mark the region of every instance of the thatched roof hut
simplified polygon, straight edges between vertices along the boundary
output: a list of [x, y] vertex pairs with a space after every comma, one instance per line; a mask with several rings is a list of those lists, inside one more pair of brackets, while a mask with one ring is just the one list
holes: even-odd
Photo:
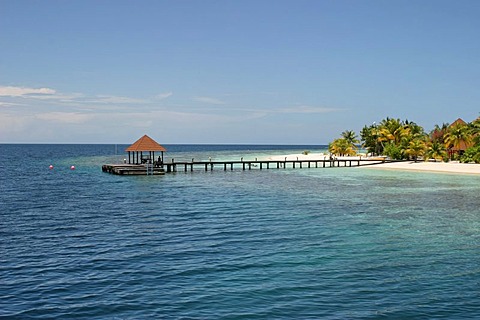
[[[471, 143], [467, 144], [464, 140], [460, 141], [458, 145], [454, 146], [451, 146], [448, 150], [450, 156], [451, 156], [455, 153], [461, 154], [472, 145]], [[468, 124], [463, 119], [459, 118], [458, 119], [451, 124], [450, 123], [449, 129], [460, 126], [467, 126]]]

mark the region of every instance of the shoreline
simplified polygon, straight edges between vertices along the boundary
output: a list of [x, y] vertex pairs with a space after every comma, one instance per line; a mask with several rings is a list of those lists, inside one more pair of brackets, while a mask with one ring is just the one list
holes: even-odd
[[383, 163], [372, 166], [367, 167], [368, 169], [385, 170], [399, 170], [406, 171], [429, 172], [442, 173], [461, 174], [465, 174], [480, 175], [480, 164], [463, 163], [455, 162], [424, 162], [404, 161], [406, 162]]
[[[456, 161], [446, 162], [402, 161], [404, 162], [380, 163], [373, 165], [361, 167], [362, 168], [378, 170], [396, 170], [407, 171], [430, 172], [441, 173], [464, 174], [480, 175], [480, 164], [468, 163], [460, 163]], [[274, 156], [270, 156], [264, 159], [267, 160], [280, 161], [287, 160], [307, 161], [311, 160], [328, 159], [330, 154], [316, 153], [307, 155], [301, 154], [290, 154]], [[359, 156], [337, 157], [335, 159], [345, 160], [370, 159], [378, 159], [378, 157], [371, 158], [364, 155]]]

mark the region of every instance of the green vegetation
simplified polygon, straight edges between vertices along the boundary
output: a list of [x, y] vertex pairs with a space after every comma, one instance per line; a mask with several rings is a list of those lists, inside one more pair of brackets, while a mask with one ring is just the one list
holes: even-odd
[[369, 154], [386, 156], [396, 160], [412, 160], [416, 161], [419, 159], [439, 161], [458, 160], [462, 162], [471, 162], [480, 163], [480, 117], [470, 123], [466, 123], [460, 120], [455, 121], [452, 125], [445, 123], [441, 126], [436, 125], [430, 133], [426, 133], [424, 128], [412, 121], [389, 118], [388, 117], [377, 124], [373, 123], [369, 126], [364, 126], [360, 132], [360, 141], [355, 133], [349, 130], [342, 132], [341, 137], [335, 140], [329, 144], [329, 151], [337, 156], [354, 155], [358, 153], [358, 145], [361, 141], [361, 146], [366, 149]]
[[357, 137], [354, 131], [347, 130], [342, 133], [342, 138], [337, 139], [333, 141], [333, 142], [329, 144], [329, 152], [336, 155], [342, 156], [349, 155], [353, 155], [357, 154], [358, 149], [356, 143], [360, 142]]
[[480, 145], [477, 145], [466, 150], [464, 154], [462, 155], [460, 160], [463, 162], [468, 163], [472, 162], [476, 163], [480, 163]]
[[431, 141], [431, 142], [427, 148], [426, 155], [426, 159], [433, 159], [436, 161], [447, 161], [448, 159], [448, 155], [446, 147], [444, 143], [439, 141]]

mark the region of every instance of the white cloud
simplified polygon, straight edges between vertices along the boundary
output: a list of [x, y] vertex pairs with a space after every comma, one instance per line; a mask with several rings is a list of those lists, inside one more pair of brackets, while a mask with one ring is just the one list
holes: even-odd
[[53, 95], [57, 92], [55, 90], [48, 88], [27, 88], [23, 87], [5, 86], [0, 86], [0, 96], [17, 97], [19, 97], [31, 95]]
[[161, 100], [165, 99], [173, 95], [173, 92], [164, 92], [166, 93], [161, 93], [156, 96], [155, 98]]
[[9, 107], [18, 106], [22, 104], [14, 103], [4, 102], [0, 101], [0, 107]]
[[38, 100], [57, 100], [63, 102], [69, 102], [84, 98], [84, 95], [78, 93], [66, 94], [54, 93], [56, 94], [46, 95], [31, 95], [23, 96], [23, 98], [30, 98]]
[[210, 104], [221, 105], [225, 104], [225, 102], [215, 98], [210, 97], [206, 97], [199, 96], [195, 97], [194, 96], [193, 100], [199, 102], [206, 103]]
[[90, 119], [91, 117], [92, 116], [86, 114], [74, 112], [51, 112], [47, 113], [42, 113], [35, 116], [39, 119], [55, 122], [74, 124], [79, 123], [83, 123]]
[[41, 100], [55, 100], [61, 102], [71, 102], [81, 104], [90, 104], [94, 103], [103, 104], [131, 104], [148, 103], [148, 100], [122, 96], [108, 95], [101, 95], [89, 96], [79, 93], [60, 93], [53, 89], [47, 88], [31, 88], [8, 86], [0, 86], [0, 97], [23, 98]]

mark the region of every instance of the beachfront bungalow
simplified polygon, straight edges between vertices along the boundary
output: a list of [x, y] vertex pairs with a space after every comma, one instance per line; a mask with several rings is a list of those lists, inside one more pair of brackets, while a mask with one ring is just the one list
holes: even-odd
[[[454, 154], [457, 154], [462, 155], [468, 148], [472, 146], [472, 144], [468, 144], [464, 141], [460, 141], [460, 142], [457, 146], [453, 146], [448, 149], [448, 154], [451, 159]], [[465, 125], [466, 126], [468, 125], [463, 119], [459, 118], [451, 124], [448, 128], [449, 129], [456, 126], [461, 125], [461, 126]]]
[[[165, 148], [147, 135], [144, 135], [125, 150], [128, 154], [128, 164], [154, 164], [155, 167], [159, 167], [163, 166], [163, 157], [166, 150]], [[155, 152], [160, 152], [161, 154], [155, 159]]]

